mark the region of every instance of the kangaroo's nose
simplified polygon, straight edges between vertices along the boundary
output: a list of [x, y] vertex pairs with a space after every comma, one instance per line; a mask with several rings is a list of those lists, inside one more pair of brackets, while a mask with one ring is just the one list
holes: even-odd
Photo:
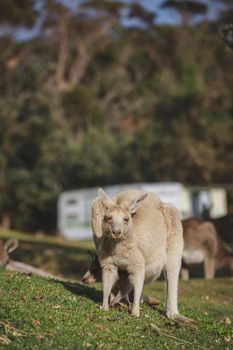
[[86, 284], [89, 282], [89, 276], [90, 278], [88, 271], [87, 274], [86, 272], [82, 278], [82, 282]]
[[84, 275], [82, 278], [82, 282], [85, 283], [86, 283], [87, 279]]
[[121, 235], [121, 231], [119, 230], [115, 230], [114, 229], [113, 234], [115, 237], [119, 237]]

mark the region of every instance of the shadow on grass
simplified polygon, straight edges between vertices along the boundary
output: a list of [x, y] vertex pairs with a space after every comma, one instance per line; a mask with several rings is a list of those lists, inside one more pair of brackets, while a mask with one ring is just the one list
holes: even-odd
[[[94, 302], [98, 304], [102, 304], [103, 298], [103, 292], [93, 287], [90, 287], [86, 285], [80, 283], [66, 282], [62, 281], [54, 280], [55, 283], [58, 283], [62, 285], [67, 290], [75, 295], [87, 298]], [[155, 312], [164, 317], [166, 317], [165, 308], [161, 305], [147, 305], [147, 307], [149, 307], [155, 311]], [[125, 304], [126, 308], [128, 308], [128, 304]]]
[[103, 298], [103, 292], [93, 287], [90, 287], [86, 285], [80, 283], [66, 282], [62, 281], [54, 280], [55, 283], [59, 283], [60, 284], [66, 289], [72, 293], [76, 295], [85, 297], [97, 303], [101, 303]]

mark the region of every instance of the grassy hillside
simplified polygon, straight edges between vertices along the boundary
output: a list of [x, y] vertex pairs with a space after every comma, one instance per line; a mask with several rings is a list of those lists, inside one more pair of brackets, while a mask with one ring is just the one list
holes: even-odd
[[[126, 349], [196, 349], [200, 348], [213, 349], [232, 349], [233, 337], [232, 321], [233, 309], [232, 278], [218, 278], [213, 281], [206, 281], [202, 279], [194, 279], [188, 282], [181, 282], [179, 296], [180, 312], [185, 315], [194, 319], [196, 324], [189, 326], [181, 325], [167, 319], [164, 314], [164, 281], [158, 281], [145, 286], [145, 293], [160, 299], [162, 304], [155, 308], [143, 305], [140, 319], [133, 318], [128, 314], [127, 309], [105, 312], [99, 309], [102, 299], [102, 294], [100, 285], [91, 288], [78, 283], [69, 283], [61, 282], [36, 276], [29, 276], [0, 270], [0, 349], [65, 349], [69, 350], [76, 349]], [[20, 238], [20, 246], [12, 255], [14, 259], [30, 263], [36, 266], [41, 266], [48, 271], [67, 277], [74, 281], [79, 281], [82, 274], [88, 265], [89, 259], [85, 249], [93, 248], [93, 242], [64, 242], [58, 241], [54, 238], [28, 236], [17, 232], [0, 231], [0, 237], [4, 239], [14, 236]]]
[[[112, 310], [106, 312], [99, 309], [103, 293], [97, 289], [84, 286], [80, 284], [57, 282], [53, 280], [35, 276], [28, 276], [10, 272], [0, 271], [0, 349], [39, 349], [43, 350], [54, 349], [143, 349], [196, 349], [200, 348], [215, 349], [232, 349], [232, 326], [231, 322], [233, 313], [232, 280], [220, 279], [213, 281], [194, 280], [188, 283], [181, 283], [180, 292], [180, 312], [194, 319], [198, 322], [191, 326], [181, 325], [167, 319], [164, 315], [164, 309], [162, 305], [154, 309], [144, 305], [140, 319], [135, 319], [128, 315], [127, 310]], [[159, 281], [147, 287], [146, 292], [163, 299], [163, 282]]]

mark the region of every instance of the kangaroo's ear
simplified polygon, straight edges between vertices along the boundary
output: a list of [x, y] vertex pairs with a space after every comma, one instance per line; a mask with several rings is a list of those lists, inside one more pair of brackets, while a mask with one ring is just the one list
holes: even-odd
[[18, 246], [18, 239], [14, 238], [12, 238], [6, 241], [4, 246], [6, 251], [8, 252], [6, 253], [10, 253], [14, 251]]
[[87, 251], [91, 257], [93, 263], [94, 262], [95, 264], [95, 262], [99, 262], [99, 259], [97, 254], [92, 252], [92, 251], [89, 250]]
[[111, 199], [107, 194], [102, 188], [99, 188], [98, 191], [98, 197], [105, 208], [107, 208], [112, 204], [112, 200]]
[[93, 257], [93, 253], [89, 250], [87, 250], [88, 254], [92, 257]]
[[87, 251], [91, 257], [91, 258], [93, 262], [96, 258], [97, 254], [92, 252], [92, 251], [89, 250]]
[[105, 191], [101, 188], [99, 188], [98, 191], [98, 197], [102, 200], [106, 200], [104, 201], [112, 200], [110, 198]]
[[94, 259], [95, 261], [99, 261], [98, 255], [95, 253], [94, 254]]
[[129, 206], [128, 207], [131, 214], [131, 215], [135, 214], [142, 204], [144, 200], [147, 196], [147, 193], [145, 193], [141, 195], [135, 199], [134, 199], [129, 202]]

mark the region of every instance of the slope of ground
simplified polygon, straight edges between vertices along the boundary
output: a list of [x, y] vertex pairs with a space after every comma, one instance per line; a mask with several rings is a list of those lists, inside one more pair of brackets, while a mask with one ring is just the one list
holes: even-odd
[[39, 349], [43, 350], [54, 349], [149, 349], [196, 349], [200, 348], [213, 349], [231, 349], [233, 336], [232, 327], [233, 302], [232, 293], [232, 279], [220, 279], [213, 281], [196, 280], [186, 283], [181, 283], [180, 290], [180, 309], [181, 313], [194, 319], [197, 323], [191, 326], [181, 325], [167, 319], [164, 314], [163, 301], [163, 280], [146, 287], [146, 292], [161, 298], [161, 306], [154, 308], [143, 305], [140, 319], [135, 319], [128, 314], [127, 309], [106, 312], [99, 309], [101, 304], [102, 294], [100, 290], [76, 284], [60, 282], [36, 276], [31, 276], [5, 271], [0, 271], [0, 349]]
[[[37, 276], [31, 276], [0, 270], [0, 349], [31, 349], [49, 350], [53, 349], [74, 350], [89, 349], [117, 349], [121, 350], [166, 349], [232, 349], [233, 337], [232, 320], [233, 310], [233, 278], [218, 278], [212, 281], [197, 279], [180, 283], [179, 296], [180, 312], [184, 315], [192, 318], [197, 322], [189, 326], [176, 323], [167, 319], [164, 313], [164, 281], [157, 281], [145, 286], [145, 293], [160, 299], [162, 304], [153, 308], [143, 304], [140, 319], [135, 319], [129, 315], [126, 308], [122, 310], [111, 310], [107, 312], [100, 310], [102, 298], [101, 286], [97, 285], [93, 288], [77, 283], [60, 282]], [[61, 274], [78, 281], [88, 264], [88, 256], [85, 249], [93, 248], [92, 242], [59, 242], [55, 239], [29, 236], [14, 232], [8, 232], [2, 231], [0, 235], [5, 239], [10, 236], [18, 236], [21, 243], [19, 249], [15, 253], [14, 258], [46, 268], [50, 272]]]

